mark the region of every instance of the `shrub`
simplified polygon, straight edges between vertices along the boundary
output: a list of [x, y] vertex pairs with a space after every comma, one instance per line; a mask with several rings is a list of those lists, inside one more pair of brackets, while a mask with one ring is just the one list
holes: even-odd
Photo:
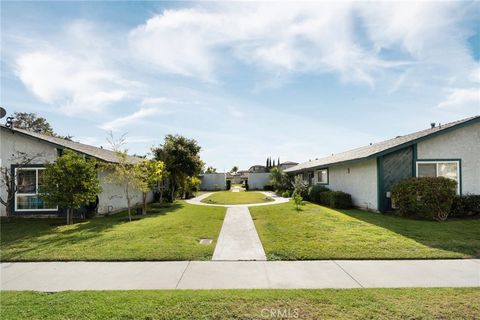
[[329, 200], [329, 206], [333, 208], [342, 209], [348, 209], [352, 207], [352, 199], [350, 194], [344, 192], [338, 191], [329, 191], [330, 195], [328, 196]]
[[296, 193], [300, 195], [303, 199], [307, 199], [308, 201], [308, 183], [301, 178], [300, 176], [296, 176], [294, 180], [294, 193]]
[[418, 216], [429, 219], [441, 221], [446, 220], [451, 209], [456, 193], [456, 181], [442, 177], [420, 177], [402, 180], [393, 186], [392, 191], [392, 201], [398, 209], [398, 213], [403, 216]]
[[313, 185], [309, 190], [309, 197], [310, 201], [317, 203], [321, 203], [320, 202], [321, 193], [330, 191], [331, 190], [326, 187], [321, 185]]
[[271, 185], [265, 185], [263, 189], [265, 190], [263, 191], [274, 191], [274, 187]]
[[287, 198], [291, 197], [290, 196], [290, 191], [286, 190], [288, 191], [284, 191], [282, 194], [282, 197]]
[[303, 198], [299, 193], [295, 192], [294, 192], [292, 196], [292, 197], [294, 201], [295, 207], [297, 211], [300, 211], [300, 206], [304, 204], [303, 202]]
[[457, 217], [471, 216], [480, 215], [480, 195], [467, 194], [463, 196], [456, 196], [454, 199], [451, 210], [450, 215]]

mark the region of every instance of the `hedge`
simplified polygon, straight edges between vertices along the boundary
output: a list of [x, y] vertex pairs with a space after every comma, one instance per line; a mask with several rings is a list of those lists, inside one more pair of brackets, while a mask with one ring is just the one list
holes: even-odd
[[310, 201], [317, 203], [320, 203], [320, 199], [321, 193], [330, 191], [331, 190], [326, 187], [321, 185], [315, 185], [309, 188], [309, 197]]
[[480, 215], [480, 195], [467, 194], [463, 196], [456, 196], [453, 202], [450, 215], [456, 217], [460, 217], [473, 216]]
[[329, 191], [331, 190], [321, 185], [317, 185], [310, 188], [309, 193], [310, 201], [323, 205], [338, 209], [347, 209], [352, 207], [352, 202], [351, 195], [347, 193], [339, 191]]
[[441, 221], [446, 220], [450, 212], [456, 193], [457, 181], [442, 177], [417, 177], [403, 180], [394, 185], [391, 192], [392, 202], [398, 209], [398, 214], [404, 216], [418, 216], [429, 219]]

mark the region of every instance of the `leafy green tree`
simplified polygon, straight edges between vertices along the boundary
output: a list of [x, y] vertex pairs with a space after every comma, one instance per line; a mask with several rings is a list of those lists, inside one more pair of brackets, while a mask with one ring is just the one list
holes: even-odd
[[168, 175], [165, 169], [165, 165], [163, 161], [150, 160], [146, 159], [134, 165], [137, 172], [138, 178], [139, 187], [142, 192], [142, 199], [143, 205], [142, 210], [142, 214], [146, 214], [147, 205], [146, 202], [146, 198], [149, 191], [154, 187], [163, 181]]
[[209, 166], [205, 171], [205, 173], [209, 174], [214, 173], [218, 172], [217, 171], [217, 169], [213, 167]]
[[[154, 151], [154, 155], [162, 155], [166, 168], [170, 175], [170, 188], [172, 201], [174, 199], [177, 190], [186, 177], [198, 176], [203, 168], [204, 164], [199, 155], [201, 148], [195, 140], [178, 135], [167, 135], [165, 138], [164, 144], [160, 146], [161, 151]], [[159, 161], [163, 159], [155, 159]]]
[[57, 158], [55, 162], [51, 164], [47, 163], [43, 172], [43, 178], [42, 185], [40, 189], [40, 195], [46, 202], [67, 209], [67, 224], [73, 224], [73, 210], [80, 208], [80, 205], [96, 201], [96, 197], [101, 191], [100, 184], [97, 175], [96, 160], [86, 160], [83, 156], [71, 151], [67, 150], [61, 157]]
[[288, 175], [279, 167], [273, 167], [270, 171], [270, 182], [276, 192], [282, 192], [293, 189], [292, 188], [292, 184], [290, 179]]
[[235, 165], [231, 170], [231, 172], [236, 173], [237, 173], [238, 169], [237, 165], [236, 167]]
[[50, 124], [45, 118], [37, 116], [37, 113], [15, 112], [14, 115], [13, 126], [16, 128], [22, 129], [30, 131], [60, 138], [72, 141], [72, 135], [63, 136], [58, 134], [54, 132]]

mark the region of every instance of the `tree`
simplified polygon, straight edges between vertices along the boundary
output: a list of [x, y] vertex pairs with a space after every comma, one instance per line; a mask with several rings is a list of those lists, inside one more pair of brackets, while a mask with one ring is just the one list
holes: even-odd
[[309, 186], [307, 182], [303, 180], [301, 176], [297, 176], [294, 178], [294, 182], [293, 184], [294, 188], [294, 192], [295, 192], [305, 198], [308, 196], [308, 188]]
[[35, 160], [43, 155], [42, 153], [38, 153], [31, 156], [24, 152], [17, 151], [15, 155], [14, 153], [9, 159], [9, 162], [16, 165], [17, 170], [12, 170], [6, 167], [0, 167], [0, 189], [6, 190], [5, 197], [1, 197], [1, 192], [0, 195], [0, 203], [5, 206], [6, 210], [6, 215], [8, 221], [12, 214], [12, 210], [14, 198], [18, 188], [16, 181], [17, 179], [17, 172], [23, 167], [25, 167], [34, 162]]
[[236, 174], [238, 170], [238, 168], [239, 167], [235, 166], [231, 169], [231, 173], [232, 172]]
[[139, 188], [142, 192], [142, 199], [143, 205], [142, 210], [142, 214], [146, 214], [146, 210], [147, 206], [146, 201], [147, 194], [154, 187], [163, 181], [166, 177], [168, 175], [165, 169], [165, 165], [163, 161], [150, 160], [146, 159], [134, 165], [138, 175]]
[[300, 194], [295, 191], [293, 194], [292, 198], [293, 198], [296, 210], [298, 211], [296, 212], [300, 211], [300, 206], [304, 204], [303, 202], [303, 198]]
[[199, 176], [204, 164], [199, 155], [201, 148], [195, 140], [178, 135], [167, 135], [165, 138], [164, 144], [159, 147], [163, 150], [160, 152], [154, 152], [154, 154], [161, 154], [164, 158], [166, 168], [170, 175], [170, 189], [172, 200], [175, 199], [175, 193], [180, 186], [183, 180], [187, 177]]
[[209, 174], [214, 173], [218, 172], [217, 171], [217, 169], [213, 167], [209, 166], [205, 171], [205, 173]]
[[82, 156], [70, 150], [66, 150], [64, 154], [53, 163], [46, 163], [43, 175], [43, 182], [40, 191], [40, 196], [48, 203], [67, 209], [67, 224], [73, 224], [73, 210], [79, 208], [83, 204], [95, 201], [98, 194], [101, 190], [97, 175], [96, 160], [87, 160]]
[[290, 179], [288, 175], [279, 167], [275, 167], [270, 170], [270, 182], [276, 192], [282, 192], [293, 189], [292, 188], [292, 184]]
[[39, 133], [53, 136], [54, 132], [51, 126], [46, 119], [42, 117], [38, 117], [35, 113], [15, 112], [14, 115], [13, 126], [16, 128], [22, 129]]
[[107, 175], [106, 179], [109, 183], [121, 185], [123, 189], [127, 203], [128, 217], [131, 222], [131, 204], [134, 197], [132, 193], [134, 191], [141, 191], [142, 187], [142, 180], [138, 172], [136, 165], [128, 155], [127, 150], [122, 148], [125, 143], [126, 138], [125, 134], [116, 139], [111, 131], [107, 140], [115, 151], [117, 156], [117, 163], [107, 165], [113, 172]]
[[273, 160], [273, 164], [272, 167], [276, 167], [275, 162], [275, 160]]
[[13, 127], [30, 131], [60, 138], [71, 141], [73, 137], [71, 135], [63, 136], [58, 134], [54, 132], [50, 124], [45, 118], [37, 116], [36, 113], [16, 112], [14, 114]]

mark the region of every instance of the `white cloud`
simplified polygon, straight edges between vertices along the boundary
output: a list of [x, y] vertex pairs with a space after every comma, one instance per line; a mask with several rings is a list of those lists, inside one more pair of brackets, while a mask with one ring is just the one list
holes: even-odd
[[63, 112], [70, 115], [103, 111], [105, 106], [125, 99], [130, 96], [134, 83], [124, 79], [113, 65], [109, 65], [109, 55], [113, 53], [106, 40], [97, 36], [91, 25], [77, 21], [68, 27], [63, 38], [64, 42], [54, 42], [48, 46], [43, 43], [37, 47], [19, 53], [15, 60], [15, 65], [18, 76], [27, 88], [42, 101], [57, 107]]
[[[392, 70], [414, 63], [419, 75], [424, 71], [419, 63], [428, 68], [435, 64], [445, 70], [446, 77], [456, 70], [464, 71], [470, 69], [472, 60], [465, 44], [465, 33], [457, 25], [462, 16], [455, 10], [460, 6], [455, 3], [410, 3], [366, 4], [354, 2], [324, 3], [315, 2], [271, 3], [225, 4], [200, 5], [193, 8], [167, 10], [149, 19], [130, 33], [129, 42], [132, 53], [140, 60], [162, 72], [197, 78], [207, 81], [217, 81], [218, 75], [233, 61], [255, 65], [278, 78], [283, 74], [328, 72], [338, 75], [342, 81], [363, 83], [374, 86], [380, 77]], [[402, 58], [385, 56], [383, 49], [403, 52]], [[452, 63], [451, 56], [462, 58]]]
[[437, 105], [437, 108], [454, 110], [458, 109], [467, 108], [475, 108], [472, 110], [476, 110], [477, 114], [480, 112], [480, 87], [475, 87], [473, 88], [459, 88], [451, 90], [450, 94], [446, 98], [446, 99]]
[[99, 126], [101, 129], [115, 131], [123, 127], [134, 124], [138, 124], [138, 122], [152, 116], [158, 115], [166, 112], [158, 108], [152, 107], [148, 108], [142, 107], [137, 111], [127, 116], [117, 118], [111, 121], [105, 123]]

